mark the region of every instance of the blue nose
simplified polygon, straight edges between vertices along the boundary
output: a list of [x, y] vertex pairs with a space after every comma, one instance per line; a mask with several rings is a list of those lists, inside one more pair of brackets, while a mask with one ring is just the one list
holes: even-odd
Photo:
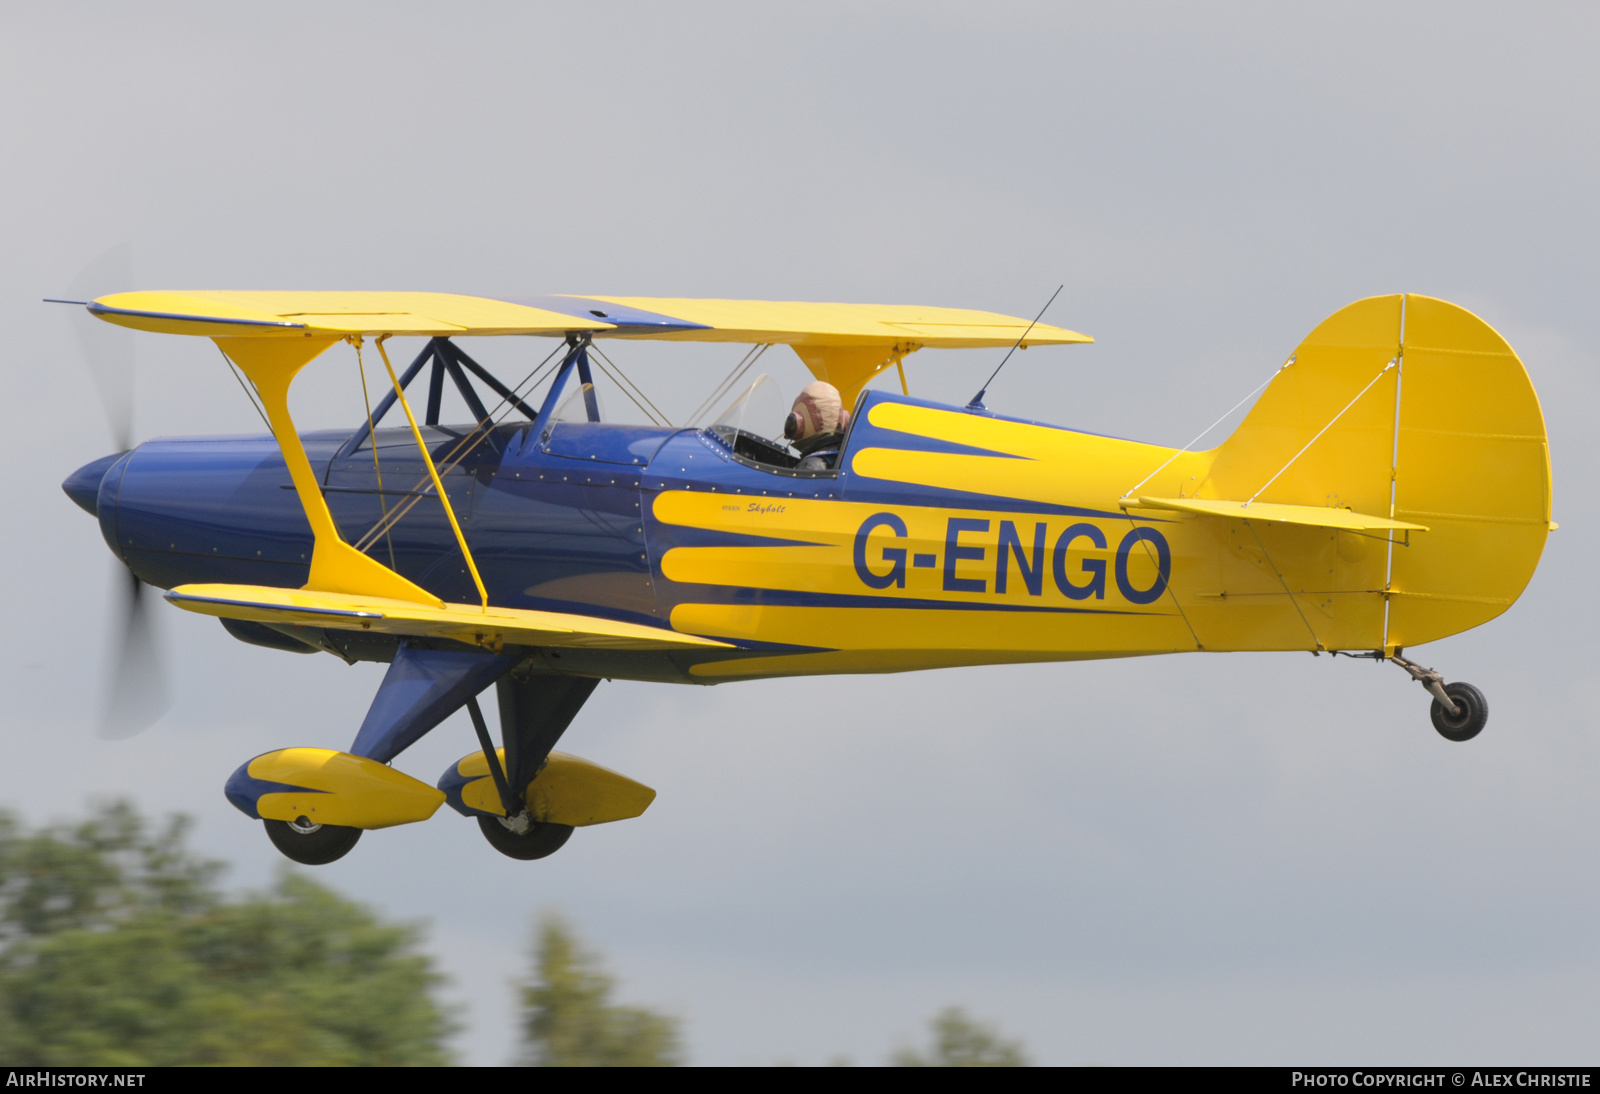
[[70, 475], [62, 484], [63, 490], [72, 501], [92, 516], [98, 516], [97, 498], [104, 475], [125, 453], [116, 453], [96, 460], [81, 467]]

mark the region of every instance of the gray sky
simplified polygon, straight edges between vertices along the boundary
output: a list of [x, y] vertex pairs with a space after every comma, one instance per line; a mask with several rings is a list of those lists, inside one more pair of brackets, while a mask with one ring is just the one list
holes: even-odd
[[[512, 995], [536, 909], [561, 908], [622, 974], [626, 996], [682, 1015], [697, 1063], [876, 1061], [949, 1002], [996, 1022], [1048, 1063], [1561, 1062], [1591, 1058], [1600, 1011], [1600, 833], [1595, 551], [1597, 155], [1596, 11], [1580, 5], [904, 6], [274, 5], [12, 5], [0, 18], [0, 321], [11, 334], [0, 562], [6, 576], [2, 803], [35, 821], [80, 815], [89, 797], [127, 794], [149, 811], [196, 814], [201, 846], [236, 863], [235, 883], [263, 884], [280, 860], [220, 792], [234, 766], [274, 746], [348, 744], [382, 672], [242, 646], [207, 619], [162, 608], [177, 702], [165, 721], [133, 741], [99, 742], [92, 731], [117, 573], [94, 524], [58, 491], [63, 476], [110, 445], [64, 318], [42, 303], [110, 245], [132, 243], [138, 288], [353, 288], [755, 297], [939, 304], [1030, 314], [1064, 281], [1050, 321], [1096, 335], [1098, 344], [1019, 354], [988, 395], [992, 409], [1178, 445], [1264, 378], [1320, 319], [1356, 297], [1402, 290], [1441, 296], [1476, 310], [1520, 351], [1541, 394], [1552, 441], [1557, 531], [1526, 594], [1502, 619], [1417, 654], [1488, 694], [1490, 728], [1464, 746], [1433, 733], [1423, 692], [1394, 668], [1302, 656], [1218, 655], [686, 688], [603, 684], [563, 744], [659, 789], [644, 819], [584, 831], [546, 862], [512, 863], [448, 810], [425, 825], [374, 833], [319, 877], [397, 917], [427, 918], [469, 1028], [459, 1043], [469, 1062], [500, 1063], [512, 1048]], [[208, 342], [129, 333], [138, 356], [137, 436], [249, 430], [256, 420]], [[612, 354], [671, 415], [690, 410], [739, 356], [736, 347], [628, 346]], [[922, 352], [907, 363], [913, 394], [965, 402], [996, 355]], [[302, 425], [355, 425], [360, 397], [348, 364], [311, 371], [295, 392]], [[469, 724], [452, 719], [397, 765], [429, 781], [473, 746]], [[548, 346], [508, 340], [468, 348], [506, 374]], [[770, 370], [791, 395], [808, 377], [790, 355]]]

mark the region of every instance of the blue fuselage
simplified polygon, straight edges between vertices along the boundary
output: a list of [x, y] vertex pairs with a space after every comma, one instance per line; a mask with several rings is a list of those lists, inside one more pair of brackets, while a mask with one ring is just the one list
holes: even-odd
[[[471, 450], [442, 477], [494, 605], [572, 612], [664, 626], [676, 598], [659, 571], [666, 549], [695, 542], [696, 532], [655, 522], [651, 502], [663, 489], [722, 490], [760, 497], [838, 498], [842, 483], [833, 473], [806, 476], [753, 465], [708, 431], [587, 422], [561, 422], [534, 435], [525, 427], [503, 427], [472, 445], [465, 429], [425, 427], [424, 438], [442, 470], [462, 446]], [[313, 539], [276, 442], [265, 435], [152, 439], [129, 453], [88, 464], [64, 484], [70, 496], [97, 515], [107, 544], [138, 578], [155, 587], [216, 583], [299, 587], [307, 581]], [[376, 468], [370, 445], [343, 454], [349, 433], [309, 433], [302, 438], [342, 537], [448, 602], [476, 602], [475, 588], [409, 430], [379, 430]], [[689, 680], [685, 655], [567, 652], [561, 670], [650, 679]], [[296, 637], [351, 659], [390, 659], [394, 640], [343, 632], [296, 628]], [[372, 535], [386, 512], [410, 506], [388, 532]], [[258, 625], [230, 629], [241, 638], [252, 632], [272, 640]]]

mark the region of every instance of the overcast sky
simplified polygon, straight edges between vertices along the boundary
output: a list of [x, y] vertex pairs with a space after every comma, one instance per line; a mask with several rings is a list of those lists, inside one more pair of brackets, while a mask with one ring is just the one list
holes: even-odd
[[[467, 1028], [458, 1043], [467, 1062], [502, 1063], [513, 1050], [513, 995], [537, 909], [562, 909], [621, 975], [626, 998], [682, 1015], [695, 1063], [877, 1061], [949, 1002], [997, 1023], [1048, 1063], [1568, 1062], [1591, 1059], [1600, 1012], [1600, 681], [1597, 677], [1597, 159], [1600, 15], [1582, 5], [788, 5], [275, 4], [10, 5], [0, 17], [0, 318], [9, 335], [0, 544], [6, 602], [0, 803], [36, 822], [79, 816], [90, 799], [114, 795], [197, 817], [202, 848], [235, 862], [235, 884], [265, 884], [282, 860], [221, 793], [236, 765], [275, 746], [349, 744], [383, 669], [245, 647], [208, 619], [160, 607], [176, 702], [163, 722], [132, 741], [97, 741], [93, 725], [119, 576], [94, 523], [58, 490], [69, 471], [110, 449], [110, 435], [55, 296], [106, 247], [131, 243], [137, 288], [339, 288], [751, 297], [971, 306], [1030, 315], [1064, 282], [1049, 319], [1099, 341], [1018, 355], [988, 394], [991, 409], [1178, 445], [1261, 381], [1321, 318], [1360, 296], [1412, 290], [1477, 311], [1519, 350], [1541, 395], [1552, 441], [1557, 531], [1525, 596], [1501, 619], [1415, 655], [1484, 689], [1493, 713], [1481, 738], [1452, 745], [1430, 728], [1425, 694], [1396, 668], [1300, 655], [1208, 655], [694, 687], [603, 683], [562, 744], [660, 791], [643, 819], [581, 831], [549, 861], [511, 862], [447, 809], [427, 824], [375, 833], [318, 877], [396, 917], [427, 918]], [[128, 333], [137, 355], [136, 436], [249, 431], [256, 419], [208, 341]], [[611, 354], [672, 415], [690, 411], [738, 358], [740, 348], [628, 345]], [[923, 351], [906, 362], [913, 394], [964, 403], [998, 355]], [[355, 426], [360, 396], [347, 363], [309, 370], [295, 394], [302, 425]], [[458, 717], [403, 755], [397, 766], [430, 782], [474, 743]], [[548, 345], [509, 339], [467, 347], [491, 368], [515, 375]], [[766, 358], [789, 397], [809, 376], [781, 349]]]

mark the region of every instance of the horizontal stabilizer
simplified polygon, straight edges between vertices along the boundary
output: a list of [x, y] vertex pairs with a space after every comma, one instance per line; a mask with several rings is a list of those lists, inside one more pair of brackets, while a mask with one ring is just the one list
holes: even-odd
[[561, 648], [592, 648], [639, 651], [730, 647], [725, 643], [659, 628], [580, 615], [533, 610], [446, 604], [441, 608], [402, 600], [328, 592], [244, 585], [198, 584], [179, 586], [166, 594], [166, 599], [185, 610], [224, 618], [345, 630], [362, 630], [395, 635], [442, 638], [493, 648], [504, 644]]
[[[1169, 499], [1140, 496], [1137, 500], [1137, 507], [1223, 517], [1302, 525], [1354, 532], [1428, 531], [1426, 526], [1357, 513], [1345, 508], [1190, 498]], [[1132, 507], [1125, 500], [1124, 507]]]

